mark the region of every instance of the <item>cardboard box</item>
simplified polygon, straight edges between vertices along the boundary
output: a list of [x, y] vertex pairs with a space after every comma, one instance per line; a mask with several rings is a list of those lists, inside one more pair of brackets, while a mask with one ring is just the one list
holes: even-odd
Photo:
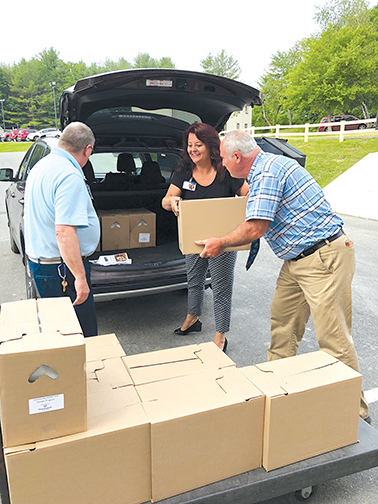
[[264, 395], [233, 366], [220, 370], [212, 371], [136, 386], [151, 424], [151, 453], [152, 499], [155, 502], [183, 492], [257, 468], [261, 466]]
[[111, 358], [124, 356], [126, 355], [118, 339], [114, 333], [111, 334], [94, 336], [95, 337], [85, 338], [86, 354], [86, 361], [88, 362]]
[[127, 250], [130, 246], [130, 225], [129, 216], [126, 210], [100, 210], [98, 213], [101, 224], [101, 251], [114, 250]]
[[207, 371], [220, 369], [231, 366], [235, 366], [234, 362], [212, 342], [191, 345], [168, 349], [123, 357], [122, 359], [135, 385], [140, 385], [146, 383], [174, 378], [181, 376]]
[[3, 444], [7, 447], [66, 435], [86, 430], [87, 422], [87, 404], [85, 362], [85, 345], [80, 326], [71, 302], [69, 298], [35, 299], [2, 304], [0, 315], [0, 397]]
[[[18, 447], [5, 449], [5, 459], [11, 500], [12, 504], [74, 504], [103, 504], [107, 502], [114, 504], [139, 504], [151, 500], [150, 428], [148, 419], [133, 386], [128, 386], [126, 370], [118, 358], [102, 360], [104, 372], [96, 370], [97, 363], [89, 363], [89, 376], [96, 375], [96, 380], [88, 379], [92, 382], [88, 388], [88, 430], [82, 433]], [[122, 376], [126, 380], [122, 384]]]
[[[197, 254], [202, 252], [203, 246], [196, 245], [194, 241], [215, 237], [220, 237], [225, 235], [236, 229], [239, 225], [245, 221], [245, 214], [247, 197], [236, 197], [234, 198], [218, 198], [195, 200], [186, 200], [180, 201], [179, 208], [178, 226], [179, 244], [180, 249], [183, 254]], [[249, 250], [250, 244], [237, 247], [231, 247], [226, 249], [227, 251], [236, 250]]]
[[130, 249], [135, 248], [152, 247], [156, 245], [156, 214], [144, 208], [132, 209], [127, 210], [129, 218], [130, 234]]
[[361, 375], [325, 352], [320, 351], [242, 368], [241, 370], [266, 396], [266, 403], [264, 424], [263, 467], [268, 471], [357, 442], [361, 385]]

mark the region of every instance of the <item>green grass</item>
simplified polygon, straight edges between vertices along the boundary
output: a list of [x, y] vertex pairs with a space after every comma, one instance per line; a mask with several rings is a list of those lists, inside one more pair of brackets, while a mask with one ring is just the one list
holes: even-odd
[[13, 152], [26, 152], [32, 144], [32, 142], [1, 142], [0, 145], [0, 153]]
[[[324, 187], [368, 154], [374, 152], [378, 152], [378, 138], [349, 138], [340, 143], [336, 138], [332, 139], [321, 137], [311, 137], [307, 143], [303, 139], [291, 138], [288, 139], [289, 143], [296, 148], [306, 154], [306, 168], [322, 187]], [[0, 144], [0, 153], [5, 152], [24, 152], [33, 144], [29, 142], [6, 142]]]
[[378, 138], [358, 139], [347, 139], [340, 143], [337, 139], [333, 140], [321, 138], [310, 138], [309, 142], [305, 142], [301, 139], [290, 138], [289, 143], [306, 155], [306, 168], [317, 181], [321, 187], [324, 187], [368, 154], [378, 152]]

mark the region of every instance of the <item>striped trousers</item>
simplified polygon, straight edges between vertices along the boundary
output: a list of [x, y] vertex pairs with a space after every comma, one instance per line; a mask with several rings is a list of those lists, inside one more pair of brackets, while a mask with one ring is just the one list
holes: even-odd
[[234, 270], [237, 256], [237, 252], [225, 252], [215, 258], [202, 258], [197, 254], [185, 255], [188, 284], [188, 314], [198, 317], [202, 315], [204, 298], [204, 287], [207, 270], [210, 270], [213, 295], [213, 300], [216, 331], [222, 333], [228, 332], [230, 327], [232, 296], [234, 277]]

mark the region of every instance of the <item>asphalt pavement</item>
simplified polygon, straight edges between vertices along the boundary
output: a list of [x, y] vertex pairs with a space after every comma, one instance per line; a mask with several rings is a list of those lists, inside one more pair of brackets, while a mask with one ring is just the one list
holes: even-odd
[[[127, 354], [133, 354], [212, 340], [215, 332], [211, 289], [206, 289], [202, 332], [182, 337], [173, 334], [173, 330], [183, 322], [186, 312], [186, 295], [184, 291], [100, 303], [96, 304], [100, 334], [116, 333]], [[353, 285], [353, 336], [363, 377], [363, 386], [369, 403], [373, 427], [378, 428], [378, 222], [378, 216], [373, 213], [369, 216], [355, 216], [351, 208], [344, 206], [340, 215], [344, 221], [344, 228], [355, 244], [357, 265]], [[270, 304], [281, 263], [263, 240], [259, 255], [250, 271], [245, 272], [246, 251], [238, 253], [236, 268], [231, 331], [228, 335], [228, 354], [239, 367], [266, 361], [266, 351], [269, 344]], [[314, 504], [376, 504], [378, 500], [378, 467], [320, 485], [317, 494], [310, 500]], [[23, 268], [19, 256], [10, 251], [4, 203], [4, 193], [8, 183], [0, 182], [0, 303], [26, 298]], [[310, 321], [298, 353], [310, 352], [318, 349], [315, 333]], [[361, 205], [366, 203], [366, 194], [359, 195], [353, 177], [349, 176], [350, 187], [346, 189], [345, 180], [340, 181], [341, 192], [348, 198], [360, 199]], [[370, 163], [355, 170], [357, 179], [362, 178], [367, 188], [373, 190], [374, 168]], [[21, 155], [0, 154], [0, 167], [17, 167]], [[267, 501], [271, 504], [282, 504], [286, 501], [282, 497]], [[377, 171], [377, 157], [370, 155]], [[336, 201], [331, 193], [328, 197], [331, 203]], [[339, 214], [338, 201], [334, 208]], [[373, 211], [378, 205], [372, 205]]]

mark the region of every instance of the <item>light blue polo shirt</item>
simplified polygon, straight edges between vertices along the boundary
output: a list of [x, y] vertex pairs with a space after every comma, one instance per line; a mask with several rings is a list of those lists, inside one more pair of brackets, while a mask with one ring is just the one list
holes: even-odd
[[55, 225], [68, 225], [76, 227], [82, 256], [86, 256], [92, 254], [96, 248], [100, 238], [100, 227], [98, 218], [93, 206], [91, 197], [85, 182], [81, 167], [71, 154], [60, 148], [53, 148], [52, 152], [37, 163], [32, 169], [27, 179], [25, 193], [24, 219], [25, 235], [25, 249], [28, 256], [34, 258], [55, 258], [60, 256], [59, 250], [55, 234]]

